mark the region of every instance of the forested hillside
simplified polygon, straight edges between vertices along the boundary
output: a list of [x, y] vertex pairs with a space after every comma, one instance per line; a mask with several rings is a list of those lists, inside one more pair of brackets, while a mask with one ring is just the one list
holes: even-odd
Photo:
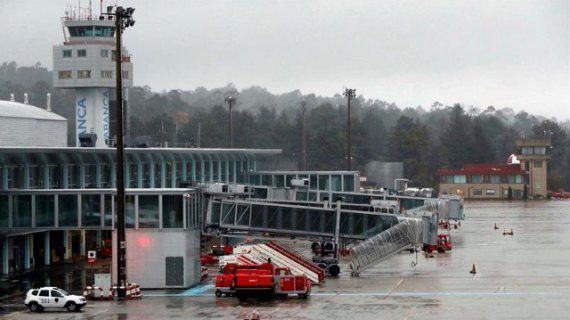
[[[322, 97], [297, 91], [281, 94], [273, 94], [256, 85], [239, 91], [231, 84], [225, 87], [212, 89], [200, 88], [190, 91], [174, 90], [166, 92], [154, 92], [148, 87], [137, 87], [130, 89], [130, 135], [135, 136], [150, 136], [155, 145], [196, 146], [198, 142], [198, 127], [201, 127], [200, 147], [228, 147], [228, 110], [223, 98], [229, 95], [238, 97], [234, 109], [234, 147], [281, 148], [285, 158], [300, 163], [301, 149], [301, 101], [306, 101], [308, 168], [316, 170], [332, 170], [345, 169], [347, 102], [340, 94], [332, 97]], [[441, 167], [459, 167], [464, 163], [504, 162], [513, 151], [516, 139], [520, 137], [552, 137], [553, 146], [549, 177], [550, 189], [570, 188], [570, 125], [567, 119], [563, 122], [505, 108], [490, 106], [483, 108], [457, 104], [448, 106], [435, 101], [431, 106], [400, 107], [393, 103], [358, 96], [353, 102], [352, 127], [354, 168], [362, 170], [369, 161], [404, 161], [405, 175], [414, 179], [417, 185], [436, 185], [435, 170]], [[71, 120], [74, 113], [72, 92], [67, 90], [54, 90], [51, 85], [51, 72], [38, 64], [31, 67], [19, 67], [13, 62], [0, 65], [0, 99], [7, 100], [13, 92], [20, 102], [25, 91], [29, 93], [31, 103], [40, 107], [45, 107], [45, 93], [53, 92], [53, 110]], [[74, 133], [70, 122], [70, 137]]]

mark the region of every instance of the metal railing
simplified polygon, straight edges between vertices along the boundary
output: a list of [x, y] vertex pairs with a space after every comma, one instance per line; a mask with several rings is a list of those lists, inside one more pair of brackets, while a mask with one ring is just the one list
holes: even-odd
[[408, 249], [414, 249], [423, 242], [425, 227], [425, 221], [421, 218], [401, 218], [400, 223], [384, 231], [369, 238], [357, 245], [351, 248], [351, 258], [350, 267], [352, 276], [357, 276], [366, 268], [374, 264], [381, 262], [402, 251]]

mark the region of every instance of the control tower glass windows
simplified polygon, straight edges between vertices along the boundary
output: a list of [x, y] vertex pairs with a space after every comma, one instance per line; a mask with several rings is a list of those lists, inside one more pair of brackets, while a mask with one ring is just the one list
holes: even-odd
[[99, 26], [95, 26], [94, 31], [94, 36], [97, 37], [102, 37], [103, 35], [103, 28], [105, 27]]
[[87, 52], [86, 49], [78, 49], [77, 52], [77, 57], [85, 57], [87, 56]]
[[97, 37], [113, 37], [114, 35], [114, 27], [96, 26], [94, 28], [94, 36]]
[[69, 33], [71, 37], [114, 37], [114, 27], [106, 26], [71, 26], [73, 27], [68, 27]]
[[63, 58], [71, 58], [72, 56], [72, 50], [68, 49], [66, 49], [62, 51], [62, 54]]
[[64, 71], [58, 71], [58, 78], [61, 79], [68, 79], [72, 78], [72, 71], [66, 70], [62, 70]]
[[91, 71], [89, 70], [79, 70], [77, 71], [78, 75], [78, 78], [91, 78]]
[[71, 37], [84, 37], [85, 35], [85, 27], [69, 27], [68, 29]]

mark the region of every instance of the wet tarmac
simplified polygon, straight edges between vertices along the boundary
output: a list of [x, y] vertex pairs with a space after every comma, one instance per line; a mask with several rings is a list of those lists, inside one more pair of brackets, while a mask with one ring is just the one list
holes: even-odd
[[[145, 291], [144, 300], [123, 303], [111, 302], [91, 302], [81, 313], [49, 312], [38, 314], [29, 313], [14, 299], [0, 300], [6, 313], [0, 318], [9, 319], [230, 319], [248, 319], [255, 309], [263, 319], [561, 319], [570, 319], [570, 201], [530, 202], [466, 202], [466, 220], [458, 230], [452, 230], [453, 251], [443, 254], [436, 254], [431, 259], [419, 254], [415, 268], [411, 262], [416, 260], [415, 254], [402, 254], [365, 271], [358, 279], [345, 274], [336, 279], [329, 279], [320, 287], [314, 287], [311, 297], [305, 301], [294, 298], [266, 302], [250, 301], [241, 304], [236, 298], [227, 297], [217, 298], [213, 295], [213, 283], [207, 283], [187, 290], [169, 291]], [[473, 263], [477, 266], [477, 273], [473, 275], [469, 273]], [[514, 235], [503, 235], [503, 231], [513, 228]], [[500, 229], [494, 229], [495, 222]]]

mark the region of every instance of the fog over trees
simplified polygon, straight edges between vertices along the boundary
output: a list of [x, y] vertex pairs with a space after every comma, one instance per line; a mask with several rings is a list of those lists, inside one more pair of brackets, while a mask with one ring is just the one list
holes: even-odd
[[[198, 127], [201, 127], [200, 147], [228, 147], [228, 108], [223, 99], [230, 94], [238, 98], [234, 108], [234, 146], [238, 148], [283, 148], [283, 158], [294, 164], [301, 162], [301, 101], [306, 101], [308, 168], [312, 170], [345, 170], [347, 106], [345, 98], [340, 94], [330, 97], [322, 97], [295, 91], [276, 95], [258, 85], [240, 90], [229, 84], [221, 88], [208, 89], [200, 87], [193, 90], [173, 90], [166, 92], [155, 92], [148, 86], [129, 89], [130, 136], [149, 136], [155, 144], [182, 147], [197, 146]], [[414, 179], [415, 184], [421, 186], [437, 186], [435, 171], [439, 168], [456, 168], [465, 163], [505, 163], [508, 156], [515, 151], [514, 144], [519, 137], [551, 137], [553, 146], [549, 172], [549, 189], [570, 188], [570, 122], [553, 119], [493, 106], [481, 107], [457, 104], [445, 105], [436, 101], [430, 106], [403, 107], [390, 102], [358, 96], [352, 103], [353, 168], [364, 172], [365, 164], [371, 161], [400, 161], [404, 163], [405, 175]], [[74, 101], [73, 90], [52, 89], [52, 72], [39, 64], [22, 68], [12, 62], [0, 65], [0, 99], [8, 100], [12, 92], [21, 102], [24, 92], [30, 93], [30, 104], [45, 108], [46, 92], [52, 92], [52, 110], [68, 119], [70, 141], [74, 141]]]

